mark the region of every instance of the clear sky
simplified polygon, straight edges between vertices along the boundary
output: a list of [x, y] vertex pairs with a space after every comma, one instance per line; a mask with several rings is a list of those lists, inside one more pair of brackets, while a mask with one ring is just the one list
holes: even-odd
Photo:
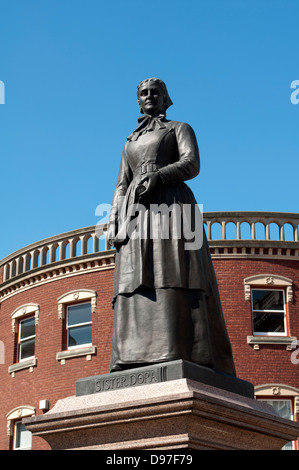
[[30, 243], [67, 231], [96, 224], [100, 219], [95, 213], [97, 205], [111, 202], [117, 176], [122, 148], [128, 135], [135, 129], [139, 114], [136, 97], [136, 86], [143, 79], [154, 76], [165, 80], [174, 105], [168, 110], [168, 118], [188, 122], [197, 135], [201, 158], [201, 174], [189, 183], [204, 211], [267, 211], [298, 212], [299, 148], [299, 104], [291, 103], [291, 83], [299, 78], [299, 0], [153, 0], [149, 2], [133, 0], [0, 0], [0, 80], [5, 84], [5, 104], [0, 104], [1, 208], [1, 224], [0, 259]]

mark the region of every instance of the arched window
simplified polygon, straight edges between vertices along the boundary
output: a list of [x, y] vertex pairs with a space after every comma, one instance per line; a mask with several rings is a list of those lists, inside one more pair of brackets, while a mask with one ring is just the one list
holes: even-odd
[[[296, 421], [295, 415], [299, 413], [299, 389], [294, 387], [283, 384], [277, 383], [279, 384], [272, 383], [274, 384], [266, 384], [255, 387], [255, 395], [256, 399], [265, 401], [274, 408], [277, 414], [283, 418]], [[293, 441], [286, 444], [283, 448], [285, 450], [298, 450], [298, 441]]]
[[6, 415], [7, 421], [7, 435], [12, 438], [12, 446], [11, 446], [13, 450], [27, 450], [31, 449], [32, 437], [31, 432], [27, 430], [25, 426], [22, 422], [22, 419], [26, 417], [30, 417], [35, 415], [35, 408], [27, 405], [23, 406], [20, 406], [12, 410]]

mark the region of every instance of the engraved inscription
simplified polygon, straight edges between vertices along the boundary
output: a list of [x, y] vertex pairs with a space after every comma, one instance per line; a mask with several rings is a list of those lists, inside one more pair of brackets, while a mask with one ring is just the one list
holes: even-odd
[[157, 370], [149, 370], [142, 372], [126, 374], [127, 375], [118, 375], [114, 377], [103, 378], [96, 380], [95, 385], [95, 392], [103, 392], [116, 389], [135, 386], [146, 384], [156, 383], [160, 381], [159, 372], [158, 368]]

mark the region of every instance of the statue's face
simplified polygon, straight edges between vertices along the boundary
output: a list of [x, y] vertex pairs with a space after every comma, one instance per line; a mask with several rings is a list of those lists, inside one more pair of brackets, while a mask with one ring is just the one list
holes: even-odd
[[139, 93], [139, 103], [144, 113], [151, 115], [156, 115], [163, 111], [164, 111], [164, 97], [161, 89], [157, 85], [156, 83], [152, 82], [147, 82], [140, 86]]

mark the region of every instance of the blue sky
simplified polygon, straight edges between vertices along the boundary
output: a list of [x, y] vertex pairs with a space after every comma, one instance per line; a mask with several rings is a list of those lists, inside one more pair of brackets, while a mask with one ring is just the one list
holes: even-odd
[[204, 211], [267, 211], [298, 212], [299, 144], [299, 105], [291, 104], [291, 81], [299, 80], [298, 39], [299, 2], [295, 0], [169, 0], [145, 2], [129, 0], [0, 0], [0, 79], [5, 85], [5, 105], [0, 105], [1, 207], [1, 229], [0, 259], [26, 245], [62, 232], [96, 224], [100, 218], [94, 214], [98, 205], [111, 202], [118, 171], [121, 153], [126, 137], [135, 128], [139, 114], [136, 97], [136, 86], [142, 79], [155, 76], [165, 80], [174, 105], [168, 110], [168, 118], [187, 122], [195, 129], [201, 155], [201, 174], [189, 183]]

